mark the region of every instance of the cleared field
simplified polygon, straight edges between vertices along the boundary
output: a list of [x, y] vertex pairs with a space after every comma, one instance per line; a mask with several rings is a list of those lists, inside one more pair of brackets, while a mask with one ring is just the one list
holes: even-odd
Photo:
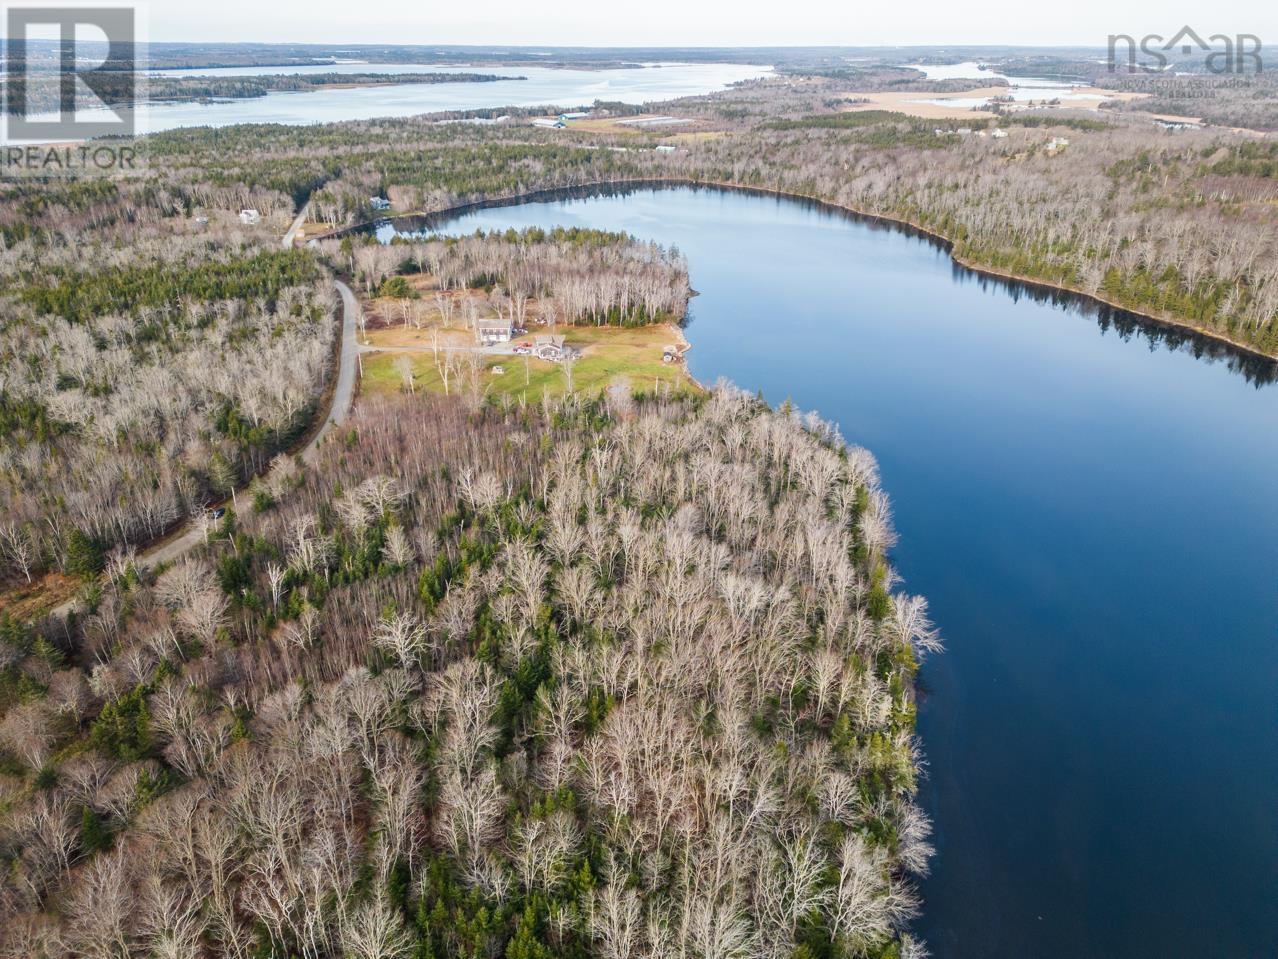
[[384, 349], [408, 348], [461, 347], [470, 347], [475, 345], [474, 335], [458, 325], [446, 328], [436, 324], [421, 328], [396, 326], [377, 329], [370, 328], [367, 332], [366, 345]]
[[[681, 333], [669, 324], [636, 328], [594, 327], [590, 328], [558, 327], [571, 346], [584, 352], [571, 366], [572, 392], [597, 395], [616, 382], [628, 380], [633, 391], [646, 391], [661, 383], [677, 389], [699, 390], [699, 386], [689, 377], [683, 364], [662, 362], [662, 352], [667, 345], [683, 343]], [[516, 400], [537, 402], [545, 395], [558, 396], [568, 392], [568, 378], [562, 365], [524, 356], [494, 356], [490, 354], [461, 353], [454, 355], [447, 391], [484, 397], [507, 395]], [[412, 366], [414, 391], [445, 393], [442, 365], [431, 352], [396, 353], [388, 352], [364, 356], [363, 392], [370, 393], [401, 392], [406, 388], [397, 358], [407, 356]]]
[[662, 135], [694, 129], [698, 126], [698, 120], [653, 114], [649, 115], [613, 117], [598, 117], [570, 121], [566, 130], [601, 134], [635, 134]]
[[[966, 91], [947, 93], [892, 92], [850, 92], [843, 96], [858, 101], [843, 108], [848, 111], [885, 110], [925, 119], [988, 119], [997, 115], [992, 111], [972, 106], [971, 101], [1007, 95], [1007, 87], [985, 87]], [[1145, 98], [1148, 94], [1113, 91], [1096, 88], [1080, 88], [1072, 92], [1095, 95], [1095, 99], [1072, 99], [1064, 102], [1061, 108], [1098, 111], [1104, 101], [1125, 101]], [[1027, 103], [1004, 104], [1006, 108], [1016, 111], [1029, 108]]]

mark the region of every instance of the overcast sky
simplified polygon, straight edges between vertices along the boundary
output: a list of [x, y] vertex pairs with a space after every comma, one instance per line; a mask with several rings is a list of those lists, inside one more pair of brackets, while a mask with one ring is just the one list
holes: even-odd
[[1278, 46], [1278, 4], [1271, 0], [1221, 0], [1209, 4], [1179, 0], [1064, 0], [1052, 3], [1029, 0], [922, 0], [858, 2], [819, 0], [635, 0], [627, 5], [611, 0], [333, 0], [149, 0], [151, 40], [391, 43], [677, 46], [975, 44], [988, 43], [1104, 45], [1110, 33], [1171, 35], [1186, 22], [1201, 33], [1254, 34]]

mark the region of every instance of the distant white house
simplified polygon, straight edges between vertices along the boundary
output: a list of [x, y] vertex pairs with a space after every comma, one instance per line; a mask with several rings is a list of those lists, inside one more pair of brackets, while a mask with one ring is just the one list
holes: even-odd
[[261, 216], [258, 210], [249, 208], [240, 210], [239, 217], [240, 222], [245, 225], [255, 225], [261, 222]]
[[567, 126], [564, 121], [558, 118], [539, 118], [532, 119], [532, 124], [537, 127], [549, 129], [563, 129]]
[[969, 136], [972, 132], [971, 128], [961, 127], [956, 130], [957, 135], [962, 136]]
[[1064, 148], [1068, 146], [1070, 142], [1067, 138], [1061, 137], [1054, 137], [1047, 143], [1047, 149], [1053, 152]]
[[513, 336], [511, 320], [491, 319], [482, 319], [477, 322], [476, 335], [480, 344], [485, 346], [500, 343], [509, 342]]
[[389, 210], [391, 206], [390, 200], [378, 196], [369, 198], [370, 207], [374, 210], [379, 211]]
[[995, 128], [990, 134], [993, 139], [1003, 139], [1008, 137], [1008, 132], [1000, 128]]
[[654, 148], [656, 152], [663, 153], [672, 153], [676, 151], [676, 147], [671, 145], [661, 144]]
[[586, 112], [569, 112], [559, 114], [558, 119], [566, 123], [568, 121], [588, 118], [590, 114]]

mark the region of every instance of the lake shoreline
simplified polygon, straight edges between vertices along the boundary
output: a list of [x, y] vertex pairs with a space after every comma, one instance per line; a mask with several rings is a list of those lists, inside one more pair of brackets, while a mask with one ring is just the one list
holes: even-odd
[[435, 211], [406, 213], [332, 230], [309, 239], [331, 239], [368, 231], [378, 224], [413, 219], [430, 221], [451, 218], [478, 210], [555, 199], [571, 198], [577, 194], [610, 190], [679, 187], [703, 187], [803, 201], [862, 220], [892, 227], [932, 241], [945, 250], [953, 262], [977, 275], [1021, 284], [1044, 293], [1067, 295], [1092, 306], [1117, 311], [1144, 324], [1196, 335], [1259, 360], [1278, 364], [1278, 356], [1216, 330], [1167, 314], [1158, 314], [1124, 305], [1114, 300], [1065, 284], [1049, 282], [984, 265], [954, 252], [954, 239], [906, 218], [872, 212], [818, 196], [783, 189], [685, 177], [657, 177], [653, 178], [629, 178], [528, 191], [459, 204]]
[[[901, 534], [891, 556], [908, 586], [926, 596], [950, 651], [922, 666], [917, 730], [929, 764], [919, 803], [934, 818], [937, 857], [920, 890], [925, 906], [914, 928], [938, 955], [1075, 957], [1106, 943], [1134, 955], [1217, 954], [1260, 955], [1274, 928], [1260, 892], [1276, 854], [1264, 839], [1220, 829], [1200, 804], [1226, 783], [1231, 820], [1263, 823], [1273, 803], [1272, 734], [1256, 749], [1245, 734], [1269, 717], [1276, 654], [1272, 642], [1278, 511], [1266, 481], [1278, 452], [1271, 425], [1277, 386], [1268, 360], [1263, 384], [1248, 381], [1237, 351], [1187, 333], [1169, 333], [997, 278], [982, 279], [915, 234], [770, 193], [682, 185], [672, 189], [613, 190], [472, 212], [457, 220], [396, 220], [399, 231], [461, 235], [558, 228], [623, 232], [678, 248], [691, 264], [692, 303], [690, 371], [705, 385], [723, 378], [767, 399], [817, 411], [878, 460]], [[1219, 929], [1195, 932], [1192, 920], [1157, 921], [1169, 901], [1179, 913], [1227, 917]], [[1180, 869], [1200, 858], [1238, 863], [1234, 876], [1212, 881], [1209, 866]], [[1201, 649], [1225, 634], [1236, 651], [1203, 665]], [[1203, 940], [1222, 934], [1233, 940], [1221, 949]], [[1241, 903], [1256, 922], [1233, 922]], [[377, 239], [390, 241], [393, 227], [381, 224]], [[931, 224], [923, 210], [900, 211]]]

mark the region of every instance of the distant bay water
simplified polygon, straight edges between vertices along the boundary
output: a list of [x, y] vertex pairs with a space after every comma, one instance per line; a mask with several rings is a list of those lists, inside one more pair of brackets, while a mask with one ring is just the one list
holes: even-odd
[[592, 70], [537, 67], [436, 66], [429, 64], [342, 63], [304, 67], [244, 67], [155, 71], [156, 76], [184, 77], [319, 74], [477, 73], [504, 77], [495, 81], [387, 85], [325, 89], [305, 92], [272, 92], [263, 97], [150, 106], [138, 112], [138, 132], [154, 132], [189, 127], [260, 123], [299, 125], [390, 117], [404, 117], [436, 112], [550, 105], [565, 108], [589, 106], [598, 100], [620, 102], [633, 105], [713, 92], [742, 81], [772, 73], [770, 65], [655, 63], [631, 67]]

